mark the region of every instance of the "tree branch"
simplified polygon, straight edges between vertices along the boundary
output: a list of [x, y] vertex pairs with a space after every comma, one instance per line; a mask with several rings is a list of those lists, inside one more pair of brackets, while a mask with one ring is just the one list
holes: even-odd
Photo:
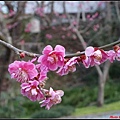
[[[0, 44], [4, 45], [4, 46], [9, 48], [15, 52], [16, 54], [20, 55], [20, 53], [26, 53], [24, 54], [30, 57], [34, 57], [32, 58], [37, 57], [38, 57], [42, 54], [38, 54], [30, 52], [29, 52], [19, 49], [8, 43], [2, 40], [0, 40]], [[106, 45], [99, 47], [98, 48], [102, 49], [114, 46], [115, 45], [120, 44], [120, 38], [119, 40]], [[82, 52], [70, 54], [66, 54], [65, 57], [65, 58], [69, 58], [82, 55], [85, 54], [85, 51], [82, 51]]]
[[9, 48], [15, 52], [16, 54], [20, 55], [20, 53], [26, 53], [24, 54], [30, 57], [34, 57], [32, 58], [37, 57], [39, 57], [41, 55], [39, 54], [29, 52], [19, 49], [8, 43], [1, 40], [0, 39], [0, 43], [4, 46]]

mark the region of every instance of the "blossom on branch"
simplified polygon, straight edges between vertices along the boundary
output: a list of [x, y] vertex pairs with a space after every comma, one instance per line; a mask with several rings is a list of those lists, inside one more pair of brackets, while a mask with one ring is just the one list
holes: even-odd
[[37, 64], [36, 67], [38, 69], [39, 75], [38, 73], [38, 78], [39, 82], [46, 81], [44, 80], [48, 79], [47, 74], [49, 71], [47, 66], [46, 68], [46, 66], [41, 64]]
[[90, 58], [90, 66], [99, 65], [104, 62], [108, 59], [108, 57], [107, 53], [103, 50], [96, 47], [95, 47], [90, 46], [85, 49], [85, 54], [88, 58], [89, 60]]
[[50, 90], [48, 91], [46, 91], [48, 95], [45, 100], [44, 100], [38, 103], [42, 104], [41, 105], [41, 107], [46, 106], [47, 111], [48, 110], [54, 105], [58, 104], [62, 101], [61, 97], [65, 94], [64, 93], [62, 90], [58, 90], [54, 91], [50, 86]]
[[77, 57], [71, 57], [73, 58], [66, 60], [68, 59], [65, 59], [65, 63], [63, 67], [59, 67], [61, 68], [56, 72], [61, 76], [66, 75], [70, 72], [75, 72], [76, 71], [76, 67], [75, 64], [78, 63], [77, 59], [79, 58]]
[[27, 97], [32, 101], [39, 101], [44, 99], [44, 95], [38, 86], [39, 84], [40, 83], [36, 80], [31, 80], [33, 81], [28, 81], [28, 83], [26, 83], [26, 82], [21, 84], [21, 93], [22, 95]]
[[19, 82], [24, 83], [22, 82], [26, 82], [31, 79], [32, 79], [38, 75], [38, 71], [36, 70], [35, 65], [31, 62], [19, 61], [15, 61], [9, 65], [8, 70], [11, 75], [11, 78], [13, 78], [17, 80]]
[[[5, 41], [0, 40], [0, 44], [1, 43], [9, 48], [13, 50], [21, 56], [22, 56], [22, 58], [28, 55], [28, 56], [33, 57], [33, 59], [28, 61], [29, 62], [23, 61], [19, 61], [15, 60], [13, 63], [9, 64], [8, 70], [11, 75], [11, 78], [13, 78], [17, 80], [17, 81], [21, 83], [21, 93], [22, 95], [27, 97], [28, 98], [32, 101], [41, 101], [38, 103], [41, 103], [41, 107], [46, 106], [44, 107], [48, 110], [54, 105], [58, 104], [62, 101], [61, 97], [65, 94], [62, 90], [53, 90], [50, 86], [50, 90], [44, 89], [44, 88], [47, 78], [48, 80], [47, 74], [50, 70], [53, 71], [57, 70], [56, 73], [57, 73], [61, 76], [66, 75], [70, 72], [74, 72], [76, 71], [76, 67], [75, 65], [81, 62], [86, 68], [88, 68], [95, 65], [99, 65], [107, 60], [110, 60], [111, 64], [115, 59], [119, 61], [120, 61], [120, 47], [116, 44], [120, 43], [120, 40], [117, 41], [108, 45], [107, 45], [100, 47], [94, 47], [90, 46], [85, 49], [85, 50], [86, 51], [74, 53], [76, 54], [65, 55], [65, 49], [64, 47], [60, 45], [56, 45], [54, 49], [53, 49], [51, 45], [47, 45], [42, 51], [42, 55], [36, 54], [34, 53], [32, 54], [26, 51], [22, 51], [16, 48], [10, 44], [3, 42]], [[105, 51], [101, 48], [109, 47], [114, 45], [113, 50]], [[35, 62], [39, 62], [36, 65]]]
[[48, 67], [49, 70], [54, 71], [58, 69], [56, 68], [63, 66], [64, 64], [65, 49], [64, 47], [60, 45], [56, 45], [54, 49], [54, 51], [51, 45], [47, 45], [43, 50], [42, 53], [44, 55], [42, 55], [38, 58], [38, 62]]

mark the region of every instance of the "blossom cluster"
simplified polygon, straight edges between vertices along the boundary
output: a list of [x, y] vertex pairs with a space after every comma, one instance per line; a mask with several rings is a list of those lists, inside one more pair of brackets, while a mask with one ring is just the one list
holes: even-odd
[[76, 56], [69, 58], [67, 58], [65, 54], [65, 49], [64, 47], [60, 45], [56, 45], [54, 49], [53, 48], [51, 45], [47, 45], [43, 50], [41, 55], [37, 58], [27, 61], [15, 61], [9, 65], [8, 70], [11, 75], [12, 80], [13, 79], [16, 79], [17, 82], [21, 83], [20, 88], [21, 86], [21, 93], [22, 95], [27, 97], [28, 98], [32, 101], [39, 101], [39, 102], [41, 105], [41, 107], [45, 106], [45, 108], [49, 110], [52, 106], [57, 104], [61, 102], [62, 101], [61, 97], [64, 95], [64, 91], [60, 90], [53, 90], [53, 88], [51, 86], [49, 90], [48, 90], [44, 88], [47, 80], [48, 80], [47, 73], [50, 71], [54, 71], [59, 75], [61, 76], [66, 75], [70, 72], [75, 72], [76, 70], [76, 64], [83, 63], [86, 69], [87, 68], [97, 65], [99, 65], [108, 60], [112, 63], [115, 59], [116, 60], [120, 61], [120, 47], [117, 45], [113, 47], [113, 50], [106, 51], [97, 47], [94, 47], [90, 46], [86, 48], [84, 54], [78, 55], [80, 56]]

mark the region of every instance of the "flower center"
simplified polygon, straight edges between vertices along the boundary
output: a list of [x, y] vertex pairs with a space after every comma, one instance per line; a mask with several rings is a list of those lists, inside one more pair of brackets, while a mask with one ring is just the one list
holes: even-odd
[[58, 57], [54, 54], [51, 54], [48, 58], [48, 59], [52, 64], [57, 62], [58, 61]]
[[19, 68], [15, 76], [19, 82], [26, 82], [28, 79], [28, 75], [25, 71], [20, 68]]
[[100, 61], [102, 59], [102, 55], [100, 50], [98, 50], [94, 52], [94, 58], [98, 61]]

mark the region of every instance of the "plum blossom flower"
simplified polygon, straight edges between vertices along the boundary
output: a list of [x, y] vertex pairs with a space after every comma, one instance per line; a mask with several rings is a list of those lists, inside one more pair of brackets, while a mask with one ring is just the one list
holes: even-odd
[[50, 34], [46, 34], [46, 38], [50, 40], [51, 38], [52, 40], [52, 35]]
[[74, 26], [77, 25], [77, 21], [75, 19], [72, 23]]
[[67, 36], [70, 37], [71, 33], [69, 32], [68, 31]]
[[28, 81], [28, 83], [22, 83], [21, 86], [21, 93], [22, 95], [27, 97], [32, 101], [36, 101], [43, 100], [44, 99], [44, 95], [38, 86], [39, 84], [40, 83], [36, 80], [32, 80], [34, 81]]
[[110, 51], [106, 51], [106, 52], [108, 56], [108, 61], [109, 59], [112, 64], [114, 60], [115, 60], [116, 56], [116, 54], [114, 50], [108, 50]]
[[49, 93], [48, 94], [48, 96], [46, 97], [47, 98], [42, 101], [38, 103], [42, 104], [41, 105], [41, 107], [46, 106], [45, 108], [48, 110], [54, 105], [58, 104], [62, 101], [61, 97], [65, 94], [64, 93], [62, 90], [58, 90], [54, 91], [50, 86], [50, 90], [45, 92]]
[[115, 59], [119, 61], [120, 61], [120, 47], [117, 45], [116, 44], [113, 48], [115, 49], [113, 50], [106, 51], [108, 52], [107, 53], [109, 57], [107, 58], [111, 61], [110, 62], [114, 63], [113, 62]]
[[93, 26], [93, 30], [96, 31], [99, 29], [99, 24], [97, 24]]
[[32, 79], [37, 76], [38, 72], [36, 69], [34, 64], [29, 61], [30, 62], [20, 61], [15, 61], [9, 65], [8, 70], [11, 75], [11, 78], [15, 78], [18, 82], [22, 82], [20, 83], [26, 82], [31, 79]]
[[15, 15], [17, 13], [13, 10], [10, 10], [8, 16], [10, 17]]
[[62, 39], [65, 39], [65, 35], [62, 35]]
[[90, 46], [86, 48], [85, 53], [86, 56], [89, 57], [90, 61], [90, 65], [92, 66], [97, 65], [99, 65], [107, 60], [108, 56], [106, 52], [104, 50], [97, 48], [95, 48], [91, 46]]
[[37, 12], [35, 13], [42, 17], [44, 16], [44, 7], [37, 7], [35, 12]]
[[25, 31], [27, 33], [29, 33], [31, 30], [32, 25], [33, 24], [30, 23], [26, 24]]
[[78, 63], [77, 59], [79, 58], [77, 57], [72, 57], [71, 59], [67, 60], [66, 61], [66, 62], [63, 67], [59, 67], [61, 68], [57, 71], [58, 74], [62, 76], [65, 75], [66, 75], [70, 72], [75, 72], [76, 71], [76, 67], [75, 64]]
[[116, 45], [113, 47], [115, 52], [116, 58], [116, 60], [120, 61], [120, 47], [117, 45]]
[[44, 80], [48, 79], [47, 74], [49, 72], [48, 67], [44, 66], [46, 65], [41, 64], [37, 64], [36, 67], [38, 69], [39, 73], [38, 78], [39, 82], [43, 82]]
[[54, 49], [54, 51], [51, 45], [47, 45], [43, 50], [42, 52], [43, 56], [42, 54], [38, 59], [38, 62], [48, 67], [48, 70], [54, 71], [58, 69], [56, 68], [63, 66], [64, 64], [65, 49], [64, 47], [60, 45], [56, 45]]
[[85, 67], [85, 68], [89, 68], [90, 64], [90, 58], [89, 57], [85, 55], [81, 55], [80, 58], [81, 63], [82, 62]]

